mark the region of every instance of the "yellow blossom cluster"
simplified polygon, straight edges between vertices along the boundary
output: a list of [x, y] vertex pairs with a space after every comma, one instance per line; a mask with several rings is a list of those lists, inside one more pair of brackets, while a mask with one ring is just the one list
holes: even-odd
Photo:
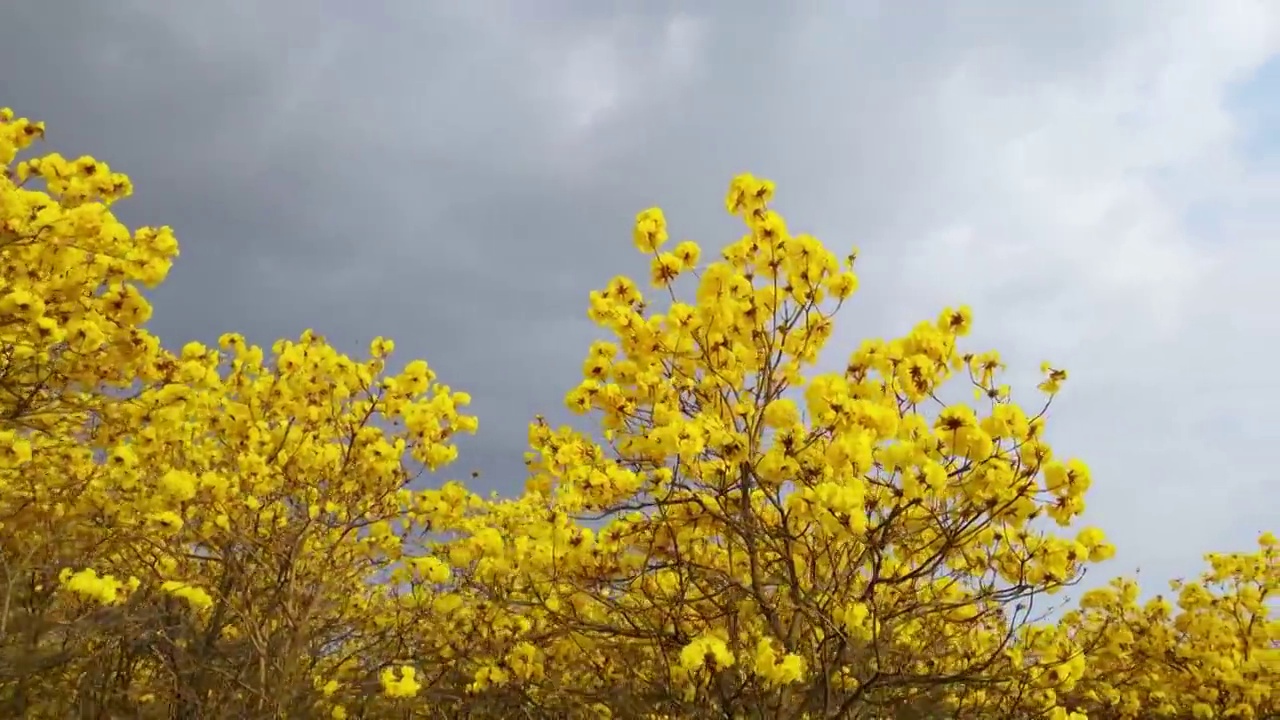
[[[653, 207], [635, 217], [633, 243], [650, 261], [649, 283], [662, 297], [661, 310], [637, 281], [619, 275], [588, 295], [588, 317], [601, 329], [564, 404], [594, 422], [593, 432], [532, 419], [523, 490], [510, 497], [481, 497], [456, 480], [424, 488], [419, 476], [456, 460], [455, 436], [477, 430], [467, 394], [445, 386], [421, 359], [390, 371], [394, 342], [377, 337], [361, 359], [344, 354], [312, 330], [264, 349], [235, 334], [168, 348], [144, 329], [152, 308], [141, 290], [163, 280], [179, 249], [169, 228], [127, 230], [109, 208], [132, 191], [128, 179], [91, 158], [26, 157], [44, 126], [0, 112], [0, 711], [0, 717], [383, 718], [990, 718], [1073, 720], [1275, 717], [1280, 711], [1280, 624], [1273, 612], [1280, 576], [1276, 538], [1264, 533], [1255, 552], [1209, 555], [1206, 575], [1146, 602], [1127, 578], [1086, 593], [1056, 621], [1044, 620], [1045, 603], [1116, 552], [1099, 527], [1077, 527], [1093, 479], [1087, 465], [1048, 446], [1045, 410], [1067, 380], [1067, 371], [1045, 362], [1035, 407], [1016, 404], [998, 352], [963, 347], [974, 321], [968, 307], [947, 308], [899, 337], [852, 344], [842, 365], [828, 369], [837, 311], [857, 291], [856, 251], [840, 257], [772, 210], [773, 184], [746, 174], [733, 179], [724, 206], [742, 223], [743, 235], [713, 254], [689, 239], [672, 245], [664, 213]], [[945, 385], [972, 389], [975, 403], [946, 403]]]

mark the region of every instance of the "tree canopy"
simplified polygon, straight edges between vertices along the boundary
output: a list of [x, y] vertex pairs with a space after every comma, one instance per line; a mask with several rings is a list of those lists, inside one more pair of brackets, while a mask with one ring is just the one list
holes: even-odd
[[152, 309], [142, 290], [162, 282], [179, 252], [170, 227], [127, 229], [110, 208], [133, 191], [128, 179], [97, 160], [31, 153], [45, 126], [0, 111], [0, 711], [28, 718], [747, 718], [970, 719], [1266, 718], [1280, 715], [1280, 621], [1270, 610], [1280, 589], [1280, 549], [1267, 532], [1253, 553], [1207, 554], [1205, 574], [1146, 600], [1130, 577], [1090, 590], [1056, 616], [1045, 613], [1089, 566], [1115, 554], [1101, 529], [1077, 526], [1093, 479], [1084, 461], [1055, 453], [1046, 440], [1046, 409], [1067, 380], [1067, 371], [1045, 364], [1039, 386], [1013, 392], [998, 352], [964, 345], [973, 320], [968, 307], [947, 308], [899, 338], [863, 340], [838, 372], [818, 371], [843, 302], [857, 291], [856, 252], [841, 257], [770, 209], [774, 184], [746, 174], [732, 179], [724, 208], [743, 222], [743, 235], [711, 259], [692, 240], [671, 245], [660, 208], [636, 216], [632, 241], [652, 262], [649, 297], [636, 281], [619, 275], [588, 296], [588, 317], [602, 329], [565, 404], [593, 421], [591, 433], [531, 419], [522, 490], [508, 497], [482, 497], [457, 480], [425, 488], [421, 476], [456, 460], [455, 435], [477, 431], [467, 393], [448, 387], [422, 359], [391, 373], [392, 340], [377, 338], [364, 358], [345, 355], [312, 330], [262, 349], [233, 334], [172, 350], [145, 328]]

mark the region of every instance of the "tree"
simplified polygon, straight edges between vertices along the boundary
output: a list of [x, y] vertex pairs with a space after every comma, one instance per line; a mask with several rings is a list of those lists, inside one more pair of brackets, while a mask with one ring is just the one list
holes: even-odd
[[[476, 430], [476, 419], [460, 412], [470, 399], [438, 383], [426, 364], [416, 360], [395, 376], [383, 373], [391, 342], [378, 338], [369, 361], [351, 361], [310, 331], [265, 353], [234, 334], [222, 338], [222, 353], [192, 342], [173, 356], [140, 327], [151, 310], [134, 283], [160, 281], [178, 249], [168, 228], [129, 233], [109, 214], [109, 203], [129, 192], [128, 180], [88, 157], [72, 162], [51, 155], [19, 163], [2, 180], [0, 327], [4, 344], [0, 444], [0, 519], [6, 530], [0, 550], [4, 610], [0, 620], [0, 701], [16, 716], [64, 717], [79, 712], [102, 713], [149, 705], [181, 717], [250, 717], [303, 712], [326, 694], [313, 680], [348, 653], [384, 642], [385, 620], [368, 617], [385, 594], [388, 568], [408, 553], [425, 527], [446, 524], [479, 500], [463, 494], [455, 504], [456, 489], [410, 491], [414, 467], [440, 468], [456, 457], [452, 434]], [[7, 165], [43, 128], [5, 111], [0, 148]], [[380, 667], [367, 668], [376, 687]], [[42, 178], [45, 190], [23, 187]]]
[[[142, 328], [152, 310], [137, 285], [154, 285], [164, 277], [178, 249], [169, 228], [143, 228], [132, 234], [111, 215], [110, 205], [132, 191], [128, 179], [87, 156], [71, 162], [56, 153], [15, 164], [16, 154], [44, 135], [44, 125], [18, 118], [0, 109], [0, 158], [6, 167], [0, 181], [0, 527], [0, 689], [17, 716], [30, 711], [31, 682], [92, 651], [80, 631], [84, 626], [114, 623], [116, 619], [70, 604], [57, 593], [59, 569], [70, 562], [91, 563], [114, 550], [111, 534], [98, 528], [101, 477], [105, 469], [91, 444], [106, 431], [106, 409], [164, 381], [173, 366], [156, 339]], [[112, 601], [126, 587], [117, 580], [93, 577], [99, 596]]]
[[[1096, 528], [1065, 538], [1035, 527], [1046, 516], [1066, 525], [1082, 510], [1089, 470], [1079, 461], [1058, 462], [1043, 439], [1044, 417], [1021, 410], [997, 381], [999, 355], [965, 353], [957, 346], [972, 322], [967, 308], [950, 309], [896, 341], [867, 341], [851, 356], [844, 372], [806, 376], [832, 332], [835, 312], [857, 287], [852, 254], [843, 265], [813, 237], [790, 234], [781, 216], [767, 207], [773, 185], [744, 175], [730, 189], [727, 206], [747, 224], [748, 234], [698, 271], [699, 247], [688, 241], [664, 252], [667, 230], [660, 210], [647, 210], [636, 219], [635, 243], [653, 258], [652, 282], [665, 289], [686, 272], [698, 282], [693, 303], [681, 303], [672, 290], [668, 310], [655, 314], [633, 281], [619, 277], [591, 297], [590, 316], [616, 338], [594, 344], [584, 364], [584, 381], [566, 397], [570, 409], [599, 415], [605, 445], [581, 433], [534, 423], [529, 491], [509, 509], [494, 509], [494, 522], [511, 541], [493, 552], [502, 570], [481, 586], [536, 610], [533, 646], [564, 652], [538, 682], [501, 673], [503, 680], [544, 695], [603, 702], [615, 716], [705, 717], [711, 707], [724, 717], [984, 716], [1002, 690], [1023, 685], [1046, 707], [1080, 675], [1081, 649], [1054, 626], [1031, 624], [1034, 600], [1074, 583], [1088, 562], [1107, 558], [1113, 550]], [[988, 408], [985, 413], [937, 399], [945, 381], [958, 378], [969, 383]], [[1042, 388], [1051, 398], [1067, 374], [1048, 366]], [[577, 523], [606, 520], [598, 534]]]
[[1207, 554], [1208, 569], [1194, 582], [1172, 581], [1173, 599], [1158, 595], [1140, 604], [1138, 583], [1124, 577], [1083, 596], [1079, 608], [1064, 616], [1063, 625], [1096, 649], [1089, 653], [1085, 676], [1069, 700], [1095, 720], [1146, 717], [1175, 718], [1271, 718], [1280, 716], [1280, 619], [1270, 614], [1280, 583], [1280, 554], [1274, 534], [1263, 533], [1255, 553]]
[[[376, 338], [366, 359], [347, 357], [312, 331], [264, 350], [236, 334], [170, 351], [143, 328], [151, 309], [140, 288], [162, 281], [178, 251], [169, 228], [126, 230], [109, 207], [130, 192], [129, 180], [89, 157], [71, 162], [55, 154], [17, 161], [44, 128], [3, 110], [0, 120], [0, 546], [0, 708], [13, 717], [266, 718], [895, 718], [1261, 718], [1276, 714], [1280, 628], [1268, 609], [1280, 583], [1274, 536], [1264, 534], [1257, 554], [1215, 555], [1200, 582], [1177, 585], [1179, 612], [1160, 597], [1139, 607], [1136, 584], [1122, 577], [1051, 622], [1044, 605], [1114, 551], [1099, 528], [1072, 529], [1092, 480], [1082, 461], [1056, 456], [1044, 439], [1046, 410], [1068, 374], [1046, 363], [1035, 412], [1014, 404], [998, 354], [961, 348], [973, 320], [967, 308], [948, 308], [898, 339], [863, 341], [839, 373], [816, 371], [840, 307], [856, 291], [855, 252], [842, 261], [811, 236], [792, 233], [771, 206], [773, 184], [744, 174], [732, 182], [725, 206], [746, 224], [746, 234], [709, 263], [693, 241], [666, 250], [666, 221], [656, 207], [637, 216], [633, 241], [650, 259], [660, 304], [623, 276], [590, 295], [589, 316], [611, 336], [592, 345], [567, 407], [599, 421], [594, 433], [531, 422], [525, 491], [511, 498], [482, 499], [457, 482], [421, 489], [418, 475], [455, 461], [454, 435], [478, 429], [465, 394], [445, 386], [420, 359], [389, 373], [390, 340]], [[954, 390], [970, 390], [977, 402], [956, 402]]]

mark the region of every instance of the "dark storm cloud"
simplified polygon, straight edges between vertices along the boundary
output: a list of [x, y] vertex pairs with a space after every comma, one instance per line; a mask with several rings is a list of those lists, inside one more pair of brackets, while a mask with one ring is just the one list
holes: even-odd
[[[407, 5], [368, 13], [318, 12], [316, 6], [232, 4], [216, 9], [150, 3], [122, 4], [25, 4], [6, 14], [0, 41], [5, 65], [30, 68], [5, 77], [4, 102], [50, 123], [51, 146], [69, 154], [91, 153], [131, 174], [139, 193], [119, 210], [131, 224], [165, 223], [178, 229], [183, 254], [166, 285], [156, 293], [155, 330], [172, 345], [237, 329], [259, 343], [314, 327], [348, 350], [360, 351], [374, 334], [395, 337], [403, 357], [426, 356], [450, 384], [472, 391], [485, 431], [466, 461], [483, 466], [498, 487], [514, 487], [524, 424], [536, 410], [558, 414], [559, 394], [574, 382], [580, 355], [592, 333], [583, 316], [586, 291], [618, 272], [636, 269], [627, 244], [629, 217], [654, 199], [634, 191], [644, 173], [613, 183], [607, 174], [632, 160], [611, 157], [605, 167], [592, 167], [592, 143], [556, 138], [564, 124], [553, 62], [538, 64], [539, 48], [574, 42], [574, 33], [615, 23], [592, 12], [574, 20], [533, 22], [535, 37], [524, 27], [442, 9], [438, 12]], [[641, 17], [629, 39], [638, 61], [648, 52]], [[671, 107], [650, 107], [668, 116], [644, 119], [642, 130], [672, 121]], [[555, 154], [584, 170], [565, 178]]]
[[[559, 395], [576, 380], [579, 359], [593, 332], [583, 317], [586, 292], [619, 272], [644, 273], [644, 261], [629, 249], [629, 219], [644, 206], [662, 203], [680, 232], [719, 244], [738, 232], [717, 210], [728, 177], [748, 168], [800, 186], [786, 191], [799, 212], [833, 206], [865, 226], [888, 225], [892, 197], [907, 192], [930, 147], [922, 143], [897, 148], [892, 164], [876, 161], [879, 144], [921, 115], [895, 98], [890, 84], [858, 74], [811, 87], [790, 81], [778, 66], [819, 71], [833, 48], [813, 20], [802, 15], [740, 14], [701, 28], [695, 61], [717, 69], [709, 76], [663, 75], [650, 67], [660, 64], [669, 11], [621, 17], [582, 6], [512, 4], [506, 16], [420, 4], [390, 4], [365, 12], [300, 3], [199, 6], [141, 2], [28, 4], [9, 14], [0, 40], [7, 65], [28, 61], [32, 70], [6, 78], [5, 102], [49, 122], [53, 146], [69, 154], [92, 153], [131, 175], [139, 192], [119, 212], [130, 223], [171, 223], [179, 233], [184, 254], [156, 299], [155, 329], [172, 345], [237, 329], [260, 343], [313, 327], [353, 352], [378, 333], [396, 338], [405, 357], [425, 356], [449, 383], [473, 392], [484, 429], [468, 460], [502, 477], [517, 470], [523, 425], [535, 411], [561, 415]], [[602, 87], [564, 85], [574, 44], [595, 35], [606, 52], [575, 71], [601, 75]], [[574, 106], [593, 92], [616, 94], [589, 128], [572, 128]], [[821, 189], [838, 176], [856, 180], [835, 194]], [[848, 106], [845, 93], [866, 106]]]

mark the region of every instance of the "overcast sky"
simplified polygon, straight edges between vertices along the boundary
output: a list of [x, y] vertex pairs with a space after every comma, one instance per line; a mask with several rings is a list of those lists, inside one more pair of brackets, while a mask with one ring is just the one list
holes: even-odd
[[862, 337], [898, 334], [948, 304], [968, 302], [976, 311], [975, 348], [998, 347], [1016, 369], [1033, 374], [1043, 358], [1070, 368], [1071, 381], [1053, 411], [1051, 436], [1060, 454], [1082, 456], [1096, 471], [1087, 518], [1111, 532], [1121, 552], [1107, 574], [1140, 567], [1150, 581], [1198, 571], [1202, 551], [1246, 549], [1259, 529], [1280, 527], [1280, 495], [1273, 457], [1279, 433], [1280, 175], [1280, 2], [1223, 0], [768, 3], [430, 2], [74, 0], [12, 0], [0, 10], [0, 104], [49, 123], [48, 150], [94, 155], [132, 176], [137, 192], [118, 212], [130, 224], [172, 224], [183, 255], [156, 298], [155, 328], [171, 347], [237, 330], [261, 344], [314, 327], [348, 352], [362, 352], [375, 334], [395, 338], [401, 358], [425, 357], [449, 384], [473, 393], [482, 433], [466, 445], [457, 473], [479, 467], [484, 489], [518, 488], [526, 422], [538, 411], [558, 418], [593, 330], [585, 318], [586, 294], [615, 274], [647, 272], [628, 240], [633, 214], [655, 203], [666, 208], [675, 235], [718, 247], [741, 233], [721, 207], [731, 176], [746, 170], [779, 182], [779, 206], [795, 229], [812, 232], [839, 250], [859, 244], [864, 289], [843, 314], [831, 346], [834, 367]]

